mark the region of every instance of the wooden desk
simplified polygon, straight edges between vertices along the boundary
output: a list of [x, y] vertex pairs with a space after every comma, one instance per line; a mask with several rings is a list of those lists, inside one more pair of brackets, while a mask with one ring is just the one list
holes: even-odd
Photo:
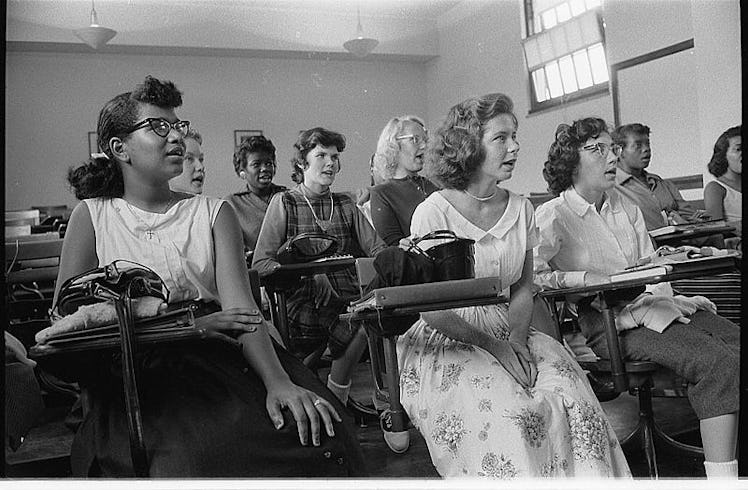
[[623, 359], [620, 348], [618, 333], [616, 329], [614, 313], [608, 304], [609, 294], [613, 291], [650, 284], [734, 271], [739, 256], [732, 255], [719, 258], [711, 261], [691, 264], [669, 264], [674, 266], [671, 272], [657, 276], [618, 282], [579, 287], [545, 290], [540, 292], [541, 297], [553, 299], [572, 295], [581, 296], [595, 295], [600, 304], [603, 317], [607, 345], [610, 355], [611, 373], [615, 388], [620, 392], [628, 391], [628, 380]]
[[286, 347], [290, 347], [289, 340], [288, 321], [286, 301], [287, 292], [297, 289], [299, 278], [325, 273], [335, 272], [349, 267], [353, 267], [355, 263], [355, 257], [343, 257], [334, 259], [297, 264], [282, 265], [271, 274], [261, 278], [261, 285], [265, 287], [269, 294], [271, 301], [271, 307], [274, 311], [275, 324]]
[[675, 245], [679, 244], [684, 240], [689, 240], [695, 238], [699, 238], [714, 235], [723, 235], [730, 234], [735, 231], [735, 227], [727, 224], [713, 225], [702, 224], [704, 225], [694, 224], [692, 225], [682, 225], [683, 228], [667, 234], [658, 236], [653, 238], [657, 246], [666, 245]]
[[[495, 304], [506, 302], [506, 298], [500, 296], [494, 291], [476, 288], [474, 296], [455, 300], [446, 299], [438, 302], [431, 301], [428, 296], [430, 287], [442, 287], [448, 290], [455, 281], [443, 281], [441, 282], [424, 284], [424, 297], [422, 301], [415, 303], [387, 308], [367, 309], [341, 315], [341, 319], [363, 324], [369, 334], [383, 339], [387, 390], [388, 389], [393, 433], [407, 430], [406, 416], [400, 400], [399, 385], [399, 370], [396, 352], [396, 345], [397, 337], [406, 331], [410, 324], [402, 325], [402, 320], [399, 325], [397, 320], [406, 319], [422, 312], [434, 311], [472, 306]], [[396, 296], [397, 287], [387, 288], [391, 296]], [[472, 279], [478, 284], [486, 284], [480, 280]], [[496, 276], [495, 284], [499, 284], [500, 279]]]

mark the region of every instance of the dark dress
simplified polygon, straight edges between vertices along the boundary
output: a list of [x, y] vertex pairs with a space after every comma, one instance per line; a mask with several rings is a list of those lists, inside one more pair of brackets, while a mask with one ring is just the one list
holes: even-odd
[[[361, 476], [364, 467], [354, 428], [337, 399], [313, 373], [281, 347], [275, 346], [278, 358], [292, 381], [328, 400], [344, 418], [344, 423], [335, 423], [335, 438], [321, 434], [321, 447], [301, 446], [292, 414], [284, 409], [284, 427], [276, 431], [267, 413], [265, 386], [238, 349], [230, 344], [206, 341], [190, 347], [159, 347], [152, 350], [140, 348], [138, 386], [150, 477], [226, 477]], [[217, 297], [213, 251], [212, 226], [224, 201], [204, 196], [194, 196], [179, 202], [164, 214], [149, 213], [140, 217], [121, 199], [86, 199], [97, 239], [97, 254], [101, 265], [118, 258], [135, 260], [154, 269], [170, 289], [170, 302], [199, 300], [210, 301]], [[80, 384], [89, 394], [90, 408], [75, 437], [71, 453], [73, 476], [134, 477], [132, 466], [121, 376], [116, 354], [112, 362], [101, 362], [97, 369], [90, 369]], [[134, 258], [132, 250], [140, 250], [140, 255]], [[142, 223], [154, 224], [146, 229]]]

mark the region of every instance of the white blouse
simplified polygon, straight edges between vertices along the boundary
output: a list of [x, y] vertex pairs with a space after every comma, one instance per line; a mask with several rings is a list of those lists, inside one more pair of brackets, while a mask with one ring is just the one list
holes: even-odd
[[215, 263], [212, 228], [224, 200], [196, 195], [190, 198], [179, 201], [164, 214], [154, 213], [139, 209], [120, 198], [100, 198], [84, 200], [90, 212], [96, 239], [96, 251], [100, 267], [119, 259], [126, 259], [147, 266], [155, 271], [164, 281], [170, 292], [169, 302], [193, 300], [219, 301], [215, 277]]

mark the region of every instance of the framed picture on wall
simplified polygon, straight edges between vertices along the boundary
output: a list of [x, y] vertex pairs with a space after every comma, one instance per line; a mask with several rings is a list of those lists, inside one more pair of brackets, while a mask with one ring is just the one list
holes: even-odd
[[234, 143], [236, 148], [241, 144], [243, 140], [248, 138], [252, 136], [258, 136], [263, 135], [262, 130], [234, 130]]
[[97, 133], [95, 132], [90, 132], [90, 131], [87, 133], [88, 137], [88, 151], [89, 155], [100, 152], [97, 141]]

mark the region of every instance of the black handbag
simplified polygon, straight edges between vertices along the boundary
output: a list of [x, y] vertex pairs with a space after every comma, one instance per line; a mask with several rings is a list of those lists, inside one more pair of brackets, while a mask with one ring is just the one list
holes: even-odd
[[[458, 237], [452, 230], [436, 230], [414, 240], [407, 251], [419, 254], [429, 259], [433, 265], [432, 282], [475, 278], [474, 240]], [[421, 249], [417, 244], [429, 240], [447, 240], [446, 242], [434, 246], [425, 250]]]
[[325, 233], [317, 232], [309, 232], [307, 233], [302, 233], [288, 239], [279, 249], [277, 253], [277, 259], [280, 264], [291, 264], [308, 262], [334, 255], [338, 249], [338, 242], [335, 237]]
[[145, 266], [126, 260], [116, 260], [109, 264], [84, 272], [65, 281], [61, 287], [56, 307], [57, 313], [63, 316], [74, 313], [81, 306], [106, 301], [113, 301], [126, 294], [130, 299], [146, 296], [152, 296], [160, 298], [167, 302], [169, 294], [168, 289], [158, 274]]

